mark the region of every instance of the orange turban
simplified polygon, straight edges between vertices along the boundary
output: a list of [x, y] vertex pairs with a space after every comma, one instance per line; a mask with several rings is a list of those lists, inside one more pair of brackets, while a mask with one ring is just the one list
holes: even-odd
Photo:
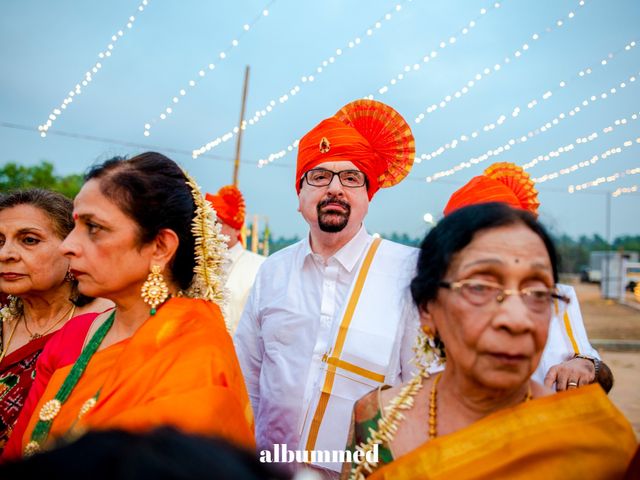
[[494, 164], [487, 168], [482, 175], [475, 177], [452, 195], [443, 212], [445, 216], [462, 207], [477, 204], [495, 202], [505, 203], [513, 207], [529, 211], [537, 216], [537, 211], [539, 204], [534, 183], [522, 168], [512, 163], [503, 162]]
[[296, 190], [300, 192], [301, 179], [304, 173], [322, 163], [334, 161], [350, 161], [367, 176], [368, 183], [368, 195], [370, 200], [379, 189], [392, 186], [400, 182], [409, 172], [412, 166], [415, 153], [415, 142], [409, 126], [399, 113], [390, 107], [380, 102], [372, 100], [357, 100], [346, 105], [333, 116], [322, 121], [299, 141], [296, 174]]
[[224, 223], [237, 230], [241, 230], [245, 217], [245, 203], [242, 195], [238, 188], [232, 185], [228, 185], [221, 188], [216, 195], [207, 193], [205, 197], [212, 205], [216, 212], [219, 219]]

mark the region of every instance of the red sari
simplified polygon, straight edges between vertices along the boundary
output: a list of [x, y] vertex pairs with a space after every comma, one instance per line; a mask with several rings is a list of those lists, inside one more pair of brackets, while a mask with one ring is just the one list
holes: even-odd
[[[36, 375], [37, 361], [46, 346], [55, 336], [57, 332], [53, 332], [33, 340], [6, 356], [0, 364], [0, 454], [13, 431], [20, 414], [23, 409]], [[89, 325], [96, 316], [95, 312], [77, 316], [74, 320], [86, 321]], [[44, 375], [38, 374], [38, 378]]]

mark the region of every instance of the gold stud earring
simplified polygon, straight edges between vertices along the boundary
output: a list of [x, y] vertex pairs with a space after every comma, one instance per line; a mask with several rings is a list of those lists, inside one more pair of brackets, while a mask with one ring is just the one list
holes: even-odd
[[141, 296], [144, 302], [151, 306], [150, 314], [155, 315], [158, 305], [162, 304], [169, 296], [169, 291], [167, 286], [161, 273], [162, 269], [159, 265], [153, 265], [147, 279], [143, 285], [141, 291]]

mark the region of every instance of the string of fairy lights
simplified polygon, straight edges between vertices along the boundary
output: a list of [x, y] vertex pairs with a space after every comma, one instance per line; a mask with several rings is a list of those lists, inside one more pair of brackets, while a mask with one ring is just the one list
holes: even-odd
[[[481, 81], [493, 74], [500, 71], [513, 62], [519, 59], [530, 50], [532, 44], [527, 41], [514, 51], [512, 56], [505, 57], [502, 63], [498, 62], [492, 65], [489, 65], [480, 71], [472, 78], [467, 81], [465, 85], [457, 90], [452, 94], [447, 95], [438, 102], [432, 104], [428, 107], [414, 119], [416, 124], [421, 123], [429, 115], [440, 109], [447, 107], [450, 103], [466, 94]], [[563, 27], [566, 24], [564, 19], [559, 19], [553, 24], [548, 26], [539, 33], [536, 32], [530, 35], [531, 41], [536, 42], [544, 36], [549, 34]], [[575, 18], [576, 14], [572, 9], [566, 16], [567, 21]], [[578, 1], [578, 8], [582, 7], [586, 4], [584, 0]]]
[[[576, 185], [569, 185], [567, 188], [568, 193], [572, 194], [578, 192], [579, 192], [605, 184], [616, 182], [629, 176], [640, 174], [640, 167], [627, 169], [607, 176], [602, 176], [590, 181]], [[632, 192], [624, 192], [628, 194]]]
[[115, 48], [120, 39], [124, 37], [127, 31], [132, 29], [137, 19], [135, 15], [140, 15], [149, 4], [149, 0], [143, 0], [138, 6], [134, 15], [129, 16], [125, 25], [111, 36], [110, 41], [104, 50], [98, 53], [98, 59], [84, 74], [82, 80], [78, 82], [72, 90], [70, 90], [59, 106], [54, 108], [50, 113], [46, 122], [38, 126], [41, 137], [46, 137], [48, 131], [53, 125], [56, 120], [60, 118], [69, 105], [80, 95], [84, 92], [84, 88], [88, 87], [92, 82], [95, 76], [103, 67], [102, 63], [112, 56]]
[[[443, 39], [438, 42], [438, 47], [431, 50], [414, 63], [405, 65], [402, 70], [396, 74], [386, 83], [377, 89], [378, 94], [383, 95], [387, 93], [390, 89], [399, 84], [412, 73], [421, 70], [421, 66], [427, 64], [438, 57], [439, 53], [458, 42], [462, 38], [471, 32], [476, 26], [478, 21], [483, 18], [492, 11], [498, 10], [503, 5], [499, 2], [495, 2], [487, 8], [481, 8], [478, 15], [464, 24], [464, 26], [459, 28], [452, 34]], [[373, 99], [375, 95], [369, 94], [367, 98]]]
[[618, 197], [625, 194], [630, 194], [638, 192], [638, 185], [631, 185], [633, 186], [625, 187], [620, 187], [611, 193], [613, 197]]
[[[477, 138], [484, 132], [494, 131], [497, 127], [504, 125], [511, 119], [515, 119], [520, 115], [522, 111], [526, 111], [524, 105], [518, 105], [502, 113], [498, 117], [494, 122], [487, 123], [480, 128], [474, 129], [471, 133], [461, 134], [457, 136], [453, 139], [439, 146], [429, 153], [423, 153], [416, 156], [416, 163], [432, 160], [451, 149], [455, 149], [462, 142], [466, 142]], [[629, 52], [638, 44], [635, 40], [628, 43], [622, 48], [609, 54], [594, 65], [579, 70], [574, 76], [576, 80], [588, 78], [596, 68], [605, 68], [611, 64], [611, 60], [619, 56], [620, 53]], [[555, 88], [545, 89], [544, 93], [538, 95], [534, 98], [527, 102], [526, 109], [530, 111], [551, 98], [561, 89], [566, 89], [570, 86], [568, 81], [561, 80]]]
[[403, 5], [412, 2], [412, 0], [401, 0], [371, 25], [363, 32], [336, 49], [334, 53], [320, 62], [312, 71], [300, 77], [299, 81], [289, 87], [285, 92], [265, 103], [263, 107], [257, 110], [249, 120], [241, 123], [240, 127], [236, 126], [193, 151], [192, 157], [195, 159], [233, 138], [241, 129], [245, 130], [249, 126], [255, 125], [271, 113], [279, 105], [285, 104], [299, 93], [305, 85], [311, 84], [330, 67], [336, 64], [345, 53], [356, 48], [381, 29], [385, 22], [389, 22], [403, 9]]
[[627, 87], [635, 83], [637, 79], [636, 74], [632, 74], [625, 80], [606, 90], [597, 95], [591, 95], [565, 113], [563, 112], [543, 124], [539, 127], [532, 130], [523, 135], [513, 137], [500, 146], [488, 150], [483, 154], [477, 157], [473, 157], [466, 161], [461, 162], [453, 167], [448, 169], [439, 171], [425, 178], [426, 182], [430, 183], [439, 179], [453, 175], [463, 170], [490, 159], [496, 158], [503, 153], [508, 151], [517, 144], [524, 143], [537, 136], [543, 134], [570, 117], [574, 117], [596, 102], [600, 103], [612, 97]]
[[241, 31], [231, 40], [226, 48], [217, 53], [215, 59], [211, 59], [207, 64], [202, 66], [194, 76], [184, 85], [179, 89], [159, 115], [144, 125], [144, 130], [143, 135], [148, 137], [150, 135], [152, 126], [158, 122], [168, 119], [175, 109], [177, 104], [192, 91], [198, 86], [200, 80], [216, 69], [219, 64], [229, 57], [233, 50], [237, 48], [245, 36], [262, 20], [269, 17], [270, 9], [276, 0], [270, 0], [252, 20], [243, 24]]
[[[576, 145], [584, 145], [599, 138], [600, 138], [597, 132], [592, 132], [590, 134], [578, 137], [571, 143], [562, 146], [545, 154], [540, 154], [528, 162], [522, 165], [523, 169], [527, 170], [542, 162], [547, 162], [552, 159], [558, 158], [563, 154], [573, 151]], [[612, 132], [618, 127], [630, 125], [634, 121], [635, 121], [640, 117], [636, 112], [630, 116], [629, 121], [625, 118], [615, 120], [612, 125], [602, 128], [602, 133], [605, 135]], [[544, 182], [550, 179], [545, 175], [537, 178], [537, 181]]]
[[621, 146], [613, 147], [606, 150], [599, 155], [593, 155], [590, 159], [579, 162], [551, 173], [549, 173], [533, 179], [533, 181], [537, 184], [543, 183], [547, 181], [554, 180], [564, 175], [572, 174], [573, 173], [580, 169], [591, 167], [600, 161], [621, 153], [635, 144], [640, 144], [640, 138], [636, 138], [635, 141], [631, 139], [624, 141]]
[[[387, 93], [389, 89], [404, 79], [409, 73], [421, 70], [421, 64], [427, 64], [439, 55], [438, 50], [441, 52], [451, 45], [456, 44], [459, 39], [469, 34], [472, 29], [475, 28], [479, 19], [485, 17], [490, 11], [499, 9], [501, 6], [501, 2], [495, 2], [487, 8], [481, 8], [478, 15], [464, 24], [452, 34], [443, 39], [438, 44], [440, 48], [432, 50], [422, 57], [422, 60], [413, 64], [404, 66], [403, 71], [392, 77], [388, 83], [377, 89], [380, 95]], [[297, 148], [300, 139], [297, 138], [284, 148], [271, 153], [264, 158], [260, 158], [257, 163], [257, 167], [261, 168], [269, 164], [286, 156]], [[365, 97], [373, 99], [375, 95], [371, 94]], [[372, 30], [370, 28], [367, 33]]]

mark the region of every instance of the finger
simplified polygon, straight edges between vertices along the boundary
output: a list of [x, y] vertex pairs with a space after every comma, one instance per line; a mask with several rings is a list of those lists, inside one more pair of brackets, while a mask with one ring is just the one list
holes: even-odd
[[544, 379], [544, 385], [550, 388], [552, 388], [553, 384], [556, 383], [557, 379], [557, 373], [558, 369], [557, 366], [554, 366], [549, 369]]
[[568, 383], [570, 380], [570, 374], [571, 370], [564, 368], [560, 368], [557, 375], [556, 386], [556, 391], [565, 391], [568, 387]]
[[591, 375], [589, 374], [587, 375], [581, 375], [579, 379], [578, 380], [579, 387], [582, 387], [588, 385], [592, 383]]

